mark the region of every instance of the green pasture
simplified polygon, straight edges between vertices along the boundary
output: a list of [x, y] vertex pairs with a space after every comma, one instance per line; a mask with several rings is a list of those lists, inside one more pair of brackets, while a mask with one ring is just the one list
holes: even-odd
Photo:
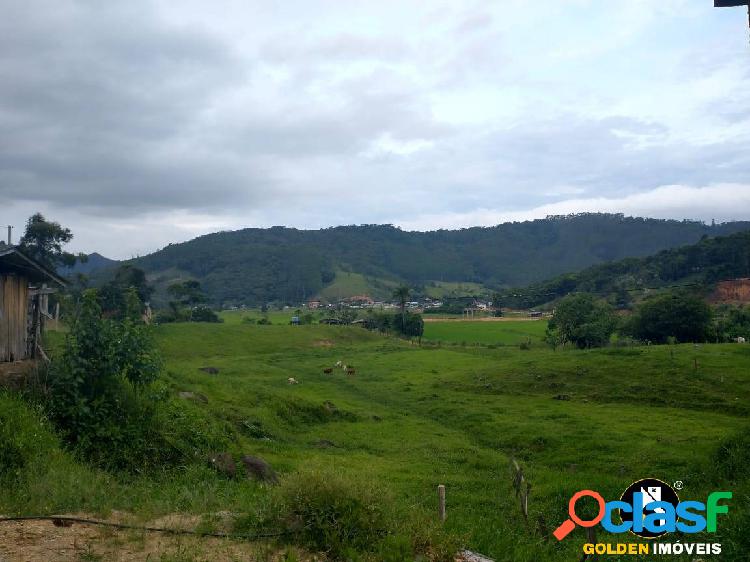
[[548, 323], [544, 320], [471, 321], [457, 320], [448, 320], [444, 321], [429, 321], [424, 324], [424, 339], [452, 343], [461, 343], [472, 344], [477, 343], [489, 345], [518, 345], [523, 342], [530, 342], [534, 344], [541, 344]]
[[245, 318], [259, 320], [266, 316], [272, 324], [289, 325], [292, 317], [295, 316], [295, 308], [290, 308], [283, 310], [272, 309], [264, 313], [259, 309], [250, 309], [226, 310], [219, 313], [220, 318], [227, 324], [241, 324]]
[[[712, 489], [730, 489], [737, 494], [728, 516], [720, 521], [720, 536], [704, 534], [689, 539], [696, 542], [724, 542], [723, 557], [702, 556], [703, 560], [740, 560], [748, 553], [748, 481], [726, 466], [719, 450], [721, 441], [746, 429], [750, 406], [750, 345], [688, 345], [553, 351], [539, 344], [526, 351], [515, 345], [530, 337], [535, 345], [544, 333], [545, 321], [426, 323], [423, 347], [349, 326], [291, 326], [280, 321], [268, 327], [240, 323], [243, 312], [223, 313], [225, 324], [168, 324], [157, 327], [157, 338], [166, 360], [166, 384], [172, 396], [184, 390], [205, 396], [206, 401], [182, 401], [192, 414], [224, 428], [234, 454], [249, 453], [266, 458], [282, 476], [301, 470], [316, 470], [382, 486], [404, 518], [436, 516], [438, 483], [447, 485], [447, 530], [460, 537], [464, 545], [500, 561], [580, 560], [585, 533], [579, 528], [560, 544], [548, 534], [566, 518], [567, 499], [579, 489], [594, 489], [615, 500], [632, 481], [647, 477], [684, 482], [683, 498], [703, 501]], [[152, 515], [179, 511], [199, 514], [218, 511], [247, 512], [264, 503], [269, 490], [254, 483], [227, 481], [199, 464], [179, 472], [123, 478], [85, 469], [65, 459], [56, 461], [60, 475], [57, 482], [30, 477], [27, 484], [0, 497], [0, 512], [121, 510]], [[511, 457], [518, 460], [530, 485], [528, 521], [523, 518], [512, 488], [509, 467]], [[507, 345], [499, 346], [439, 346], [431, 340]], [[600, 542], [633, 542], [634, 536], [609, 536], [600, 530]], [[325, 374], [338, 360], [356, 369], [355, 376], [347, 376], [340, 368]], [[206, 374], [201, 367], [216, 367], [218, 374]], [[630, 555], [627, 560], [658, 560]]]

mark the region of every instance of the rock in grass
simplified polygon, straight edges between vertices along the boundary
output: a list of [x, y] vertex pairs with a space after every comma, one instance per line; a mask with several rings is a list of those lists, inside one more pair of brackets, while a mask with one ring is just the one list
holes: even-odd
[[202, 367], [198, 369], [208, 374], [215, 375], [219, 373], [219, 369], [215, 367], [209, 366], [205, 367]]
[[488, 558], [482, 555], [468, 550], [463, 550], [465, 551], [460, 552], [457, 561], [464, 562], [494, 562], [494, 560]]
[[223, 475], [229, 478], [234, 478], [236, 475], [236, 465], [232, 456], [226, 452], [221, 452], [210, 456], [209, 461], [209, 465]]
[[179, 398], [186, 400], [191, 400], [203, 403], [207, 403], [209, 401], [205, 395], [199, 393], [195, 393], [190, 391], [180, 391], [178, 394]]
[[242, 456], [242, 462], [245, 467], [247, 477], [263, 482], [275, 484], [278, 482], [278, 478], [275, 472], [269, 464], [262, 458], [249, 455]]

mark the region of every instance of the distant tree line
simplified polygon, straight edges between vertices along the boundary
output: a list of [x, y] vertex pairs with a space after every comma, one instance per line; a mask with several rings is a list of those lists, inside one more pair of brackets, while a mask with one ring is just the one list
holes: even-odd
[[739, 306], [724, 306], [714, 311], [698, 293], [684, 290], [671, 290], [656, 294], [638, 304], [630, 314], [618, 314], [612, 305], [592, 294], [582, 293], [566, 296], [558, 302], [548, 326], [545, 339], [553, 347], [569, 344], [579, 348], [599, 347], [608, 345], [615, 333], [642, 343], [652, 343], [725, 342], [742, 336], [750, 341], [750, 308]]

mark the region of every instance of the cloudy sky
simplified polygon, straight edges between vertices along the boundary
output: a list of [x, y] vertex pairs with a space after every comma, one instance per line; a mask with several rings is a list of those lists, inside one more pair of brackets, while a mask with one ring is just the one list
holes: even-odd
[[616, 211], [634, 215], [712, 220], [750, 219], [750, 42], [744, 9], [713, 9], [711, 0], [620, 0], [372, 1], [130, 0], [121, 2], [0, 0], [0, 224], [14, 224], [18, 236], [28, 215], [38, 210], [74, 229], [73, 249], [126, 258], [211, 231], [273, 225], [315, 228], [339, 224], [392, 223], [407, 229], [457, 228], [587, 210]]

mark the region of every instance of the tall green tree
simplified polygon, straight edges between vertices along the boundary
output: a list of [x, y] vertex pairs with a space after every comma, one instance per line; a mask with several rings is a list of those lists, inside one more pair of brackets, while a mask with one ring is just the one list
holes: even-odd
[[63, 227], [57, 222], [49, 221], [40, 213], [36, 213], [27, 220], [24, 235], [20, 240], [19, 247], [24, 254], [45, 266], [53, 270], [61, 266], [73, 266], [77, 260], [86, 261], [86, 256], [82, 254], [73, 254], [63, 250], [63, 246], [71, 241], [73, 237], [71, 230]]
[[701, 342], [709, 340], [712, 332], [712, 322], [713, 314], [709, 305], [700, 296], [683, 291], [670, 291], [647, 299], [639, 305], [630, 320], [626, 325], [625, 330], [635, 337], [642, 340], [657, 343], [666, 343], [670, 337], [676, 338], [678, 342]]
[[102, 286], [98, 294], [103, 311], [108, 315], [121, 318], [125, 315], [126, 309], [125, 297], [130, 289], [134, 290], [140, 302], [145, 303], [149, 301], [154, 289], [148, 283], [144, 271], [130, 264], [125, 264], [118, 267], [112, 279]]
[[180, 304], [184, 306], [193, 306], [206, 302], [207, 298], [202, 289], [200, 282], [195, 280], [190, 280], [171, 284], [167, 290], [172, 297]]
[[401, 285], [393, 291], [393, 297], [398, 301], [401, 312], [402, 322], [402, 326], [406, 324], [405, 315], [405, 310], [411, 291], [409, 286], [405, 285]]
[[611, 306], [606, 303], [597, 300], [593, 295], [582, 293], [567, 296], [560, 301], [555, 308], [553, 316], [548, 325], [546, 338], [548, 342], [555, 344], [564, 344], [569, 342], [580, 348], [598, 347], [606, 344], [616, 327], [617, 321]]

